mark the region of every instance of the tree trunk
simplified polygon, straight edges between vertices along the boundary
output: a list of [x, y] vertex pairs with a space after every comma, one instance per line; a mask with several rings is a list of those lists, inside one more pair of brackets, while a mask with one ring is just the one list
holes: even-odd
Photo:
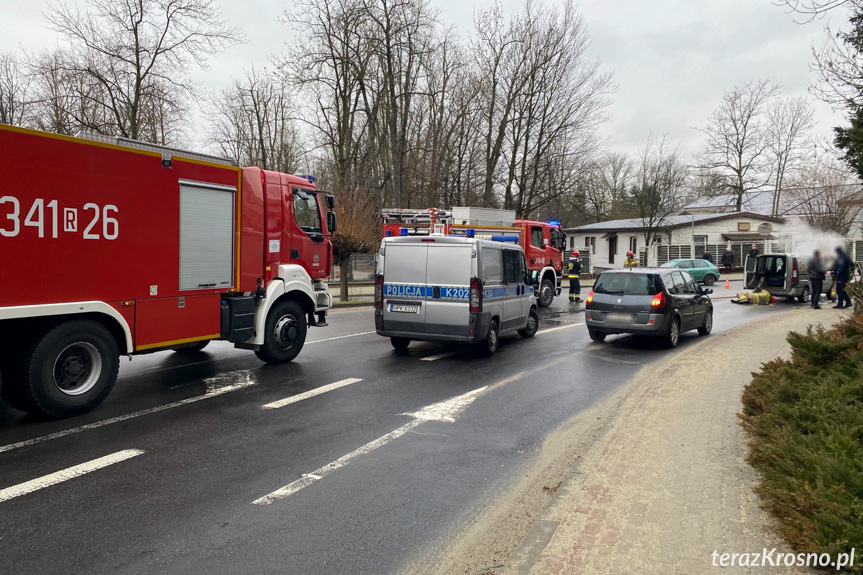
[[348, 284], [350, 258], [348, 258], [339, 263], [340, 277], [340, 295], [339, 300], [343, 302], [349, 301]]

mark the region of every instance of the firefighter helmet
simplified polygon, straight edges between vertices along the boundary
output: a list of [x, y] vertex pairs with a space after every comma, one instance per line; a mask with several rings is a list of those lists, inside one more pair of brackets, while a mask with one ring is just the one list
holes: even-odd
[[632, 257], [634, 256], [634, 252], [630, 250], [630, 251], [627, 252], [627, 257]]
[[580, 252], [576, 250], [574, 250], [571, 255], [576, 258], [580, 257]]

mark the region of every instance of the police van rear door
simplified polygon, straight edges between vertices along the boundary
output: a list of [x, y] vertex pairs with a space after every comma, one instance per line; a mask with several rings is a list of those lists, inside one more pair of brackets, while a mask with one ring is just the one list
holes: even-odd
[[475, 244], [471, 243], [439, 241], [434, 243], [429, 243], [426, 282], [431, 292], [426, 297], [426, 333], [467, 336], [469, 327], [469, 310], [470, 282], [475, 254]]
[[427, 291], [426, 276], [428, 253], [428, 244], [417, 241], [394, 241], [387, 242], [384, 259], [383, 320], [386, 331], [399, 331], [424, 332], [426, 320], [426, 295]]

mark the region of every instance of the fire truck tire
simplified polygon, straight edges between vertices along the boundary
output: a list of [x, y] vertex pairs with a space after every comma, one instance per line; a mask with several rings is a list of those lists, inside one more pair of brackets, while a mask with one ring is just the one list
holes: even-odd
[[260, 349], [255, 352], [258, 358], [267, 363], [273, 364], [286, 363], [291, 361], [300, 353], [305, 341], [307, 330], [305, 314], [302, 308], [297, 302], [289, 300], [283, 300], [272, 307], [266, 320], [264, 342]]
[[538, 297], [538, 302], [541, 307], [547, 307], [551, 305], [553, 301], [555, 289], [554, 283], [548, 279], [544, 279], [540, 285]]
[[56, 418], [69, 417], [86, 413], [98, 406], [108, 395], [116, 382], [119, 366], [119, 350], [115, 338], [102, 324], [89, 320], [74, 320], [60, 324], [49, 331], [22, 355], [13, 371], [14, 382], [13, 391], [18, 408], [28, 412]]
[[490, 323], [487, 337], [483, 341], [479, 343], [479, 350], [481, 355], [486, 356], [491, 356], [497, 351], [499, 339], [499, 332], [497, 320], [492, 319]]
[[536, 308], [531, 308], [528, 318], [527, 324], [525, 328], [518, 331], [519, 335], [524, 338], [528, 338], [532, 337], [537, 333], [539, 325], [539, 317]]
[[196, 342], [185, 347], [174, 349], [175, 352], [183, 354], [194, 354], [203, 351], [207, 346], [210, 342], [210, 340], [205, 340]]

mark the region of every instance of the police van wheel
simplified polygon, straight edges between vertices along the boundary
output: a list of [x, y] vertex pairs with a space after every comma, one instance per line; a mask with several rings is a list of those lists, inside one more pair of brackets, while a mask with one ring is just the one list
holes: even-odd
[[411, 342], [411, 340], [407, 338], [397, 337], [391, 337], [391, 343], [394, 349], [401, 352], [407, 350]]
[[479, 349], [481, 354], [485, 356], [491, 356], [497, 351], [499, 338], [499, 332], [498, 325], [496, 320], [491, 320], [487, 337], [478, 345], [480, 345]]
[[537, 333], [539, 325], [539, 317], [537, 312], [535, 308], [532, 308], [529, 313], [526, 326], [525, 328], [518, 331], [519, 335], [524, 338], [528, 338], [532, 337]]
[[108, 329], [99, 323], [88, 320], [75, 320], [60, 324], [41, 337], [20, 356], [12, 369], [4, 371], [4, 376], [11, 375], [12, 395], [10, 405], [27, 412], [57, 418], [79, 415], [89, 412], [103, 402], [115, 384], [119, 367], [119, 352], [117, 342]]
[[205, 349], [210, 342], [210, 340], [205, 340], [193, 343], [181, 348], [174, 349], [175, 352], [183, 354], [195, 354]]
[[269, 312], [265, 325], [264, 343], [259, 350], [255, 351], [258, 358], [267, 363], [274, 364], [291, 362], [300, 352], [305, 342], [307, 330], [305, 314], [301, 306], [296, 302], [289, 300], [285, 300], [274, 305]]
[[546, 279], [542, 281], [539, 290], [538, 298], [539, 302], [538, 302], [541, 307], [546, 307], [550, 306], [553, 300], [555, 288], [551, 280]]

